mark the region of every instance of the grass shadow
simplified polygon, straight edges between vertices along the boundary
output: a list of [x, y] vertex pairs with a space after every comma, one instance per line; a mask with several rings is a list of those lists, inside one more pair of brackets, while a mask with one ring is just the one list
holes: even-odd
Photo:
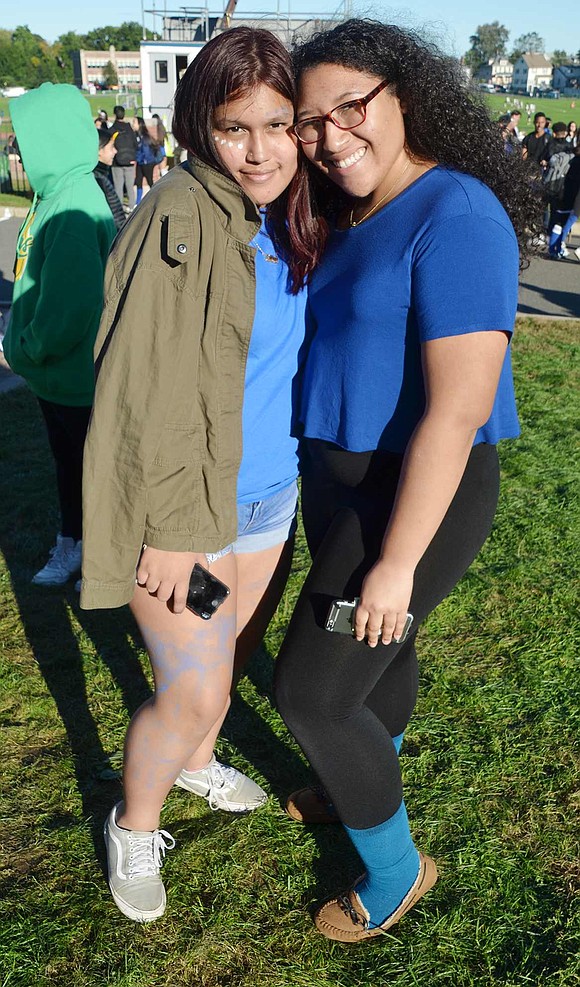
[[[10, 579], [14, 603], [30, 650], [62, 721], [73, 757], [78, 790], [81, 796], [84, 816], [94, 820], [95, 847], [100, 849], [100, 830], [102, 821], [111, 804], [110, 784], [99, 779], [99, 772], [107, 763], [109, 754], [103, 747], [98, 720], [87, 695], [87, 664], [99, 660], [107, 667], [129, 715], [151, 694], [137, 652], [138, 631], [128, 610], [95, 614], [81, 611], [71, 582], [64, 588], [44, 588], [31, 585], [31, 576], [44, 562], [58, 524], [52, 462], [40, 414], [33, 396], [24, 388], [0, 397], [3, 419], [2, 476], [0, 488], [3, 503], [16, 505], [12, 511], [3, 513], [0, 519], [0, 547]], [[82, 629], [80, 635], [71, 622], [72, 613]], [[21, 433], [23, 425], [27, 430], [24, 442]]]

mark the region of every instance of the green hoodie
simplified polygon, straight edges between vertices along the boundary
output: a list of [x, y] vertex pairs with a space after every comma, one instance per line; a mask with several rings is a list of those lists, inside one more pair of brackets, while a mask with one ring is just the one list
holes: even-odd
[[10, 324], [3, 343], [5, 355], [13, 370], [24, 377], [37, 397], [68, 406], [90, 406], [94, 389], [93, 348], [102, 309], [104, 269], [110, 245], [116, 232], [109, 206], [92, 173], [98, 159], [98, 137], [87, 102], [75, 86], [48, 84], [10, 101], [10, 113], [26, 173], [35, 196], [18, 238], [14, 275], [15, 280]]

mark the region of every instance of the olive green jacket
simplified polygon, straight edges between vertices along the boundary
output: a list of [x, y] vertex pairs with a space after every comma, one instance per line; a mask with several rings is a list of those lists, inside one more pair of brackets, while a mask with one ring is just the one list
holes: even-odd
[[242, 409], [246, 361], [254, 316], [255, 292], [254, 249], [247, 245], [261, 226], [256, 206], [235, 183], [193, 158], [186, 167], [175, 168], [151, 190], [114, 242], [105, 277], [105, 306], [95, 346], [97, 378], [94, 408], [85, 449], [83, 489], [83, 575], [81, 605], [85, 609], [121, 606], [129, 601], [134, 593], [136, 567], [143, 543], [168, 551], [217, 552], [235, 539], [237, 532], [236, 489], [242, 450]]

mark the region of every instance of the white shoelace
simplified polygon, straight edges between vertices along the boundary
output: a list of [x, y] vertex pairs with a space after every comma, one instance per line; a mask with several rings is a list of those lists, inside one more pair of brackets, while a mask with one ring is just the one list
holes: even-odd
[[129, 837], [129, 848], [128, 875], [129, 879], [141, 877], [156, 876], [161, 868], [166, 851], [175, 848], [175, 840], [168, 831], [160, 830], [155, 830], [151, 836], [136, 837], [133, 833]]
[[224, 765], [217, 761], [209, 765], [208, 769], [209, 781], [209, 792], [207, 798], [208, 804], [213, 811], [217, 811], [220, 807], [216, 793], [217, 790], [223, 796], [235, 788], [236, 777], [238, 773], [232, 766]]

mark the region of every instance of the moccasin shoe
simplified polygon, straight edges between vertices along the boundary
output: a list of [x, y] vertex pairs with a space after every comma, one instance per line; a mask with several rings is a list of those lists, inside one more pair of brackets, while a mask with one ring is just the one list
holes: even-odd
[[358, 942], [381, 935], [398, 922], [437, 881], [438, 875], [435, 863], [430, 857], [419, 853], [420, 863], [418, 876], [409, 891], [396, 910], [389, 915], [380, 925], [373, 927], [368, 913], [354, 889], [327, 902], [319, 908], [314, 917], [316, 928], [326, 937], [333, 940], [348, 943]]
[[340, 821], [333, 804], [325, 790], [322, 786], [310, 786], [290, 794], [287, 801], [285, 811], [293, 820], [306, 824], [321, 824], [336, 823]]

